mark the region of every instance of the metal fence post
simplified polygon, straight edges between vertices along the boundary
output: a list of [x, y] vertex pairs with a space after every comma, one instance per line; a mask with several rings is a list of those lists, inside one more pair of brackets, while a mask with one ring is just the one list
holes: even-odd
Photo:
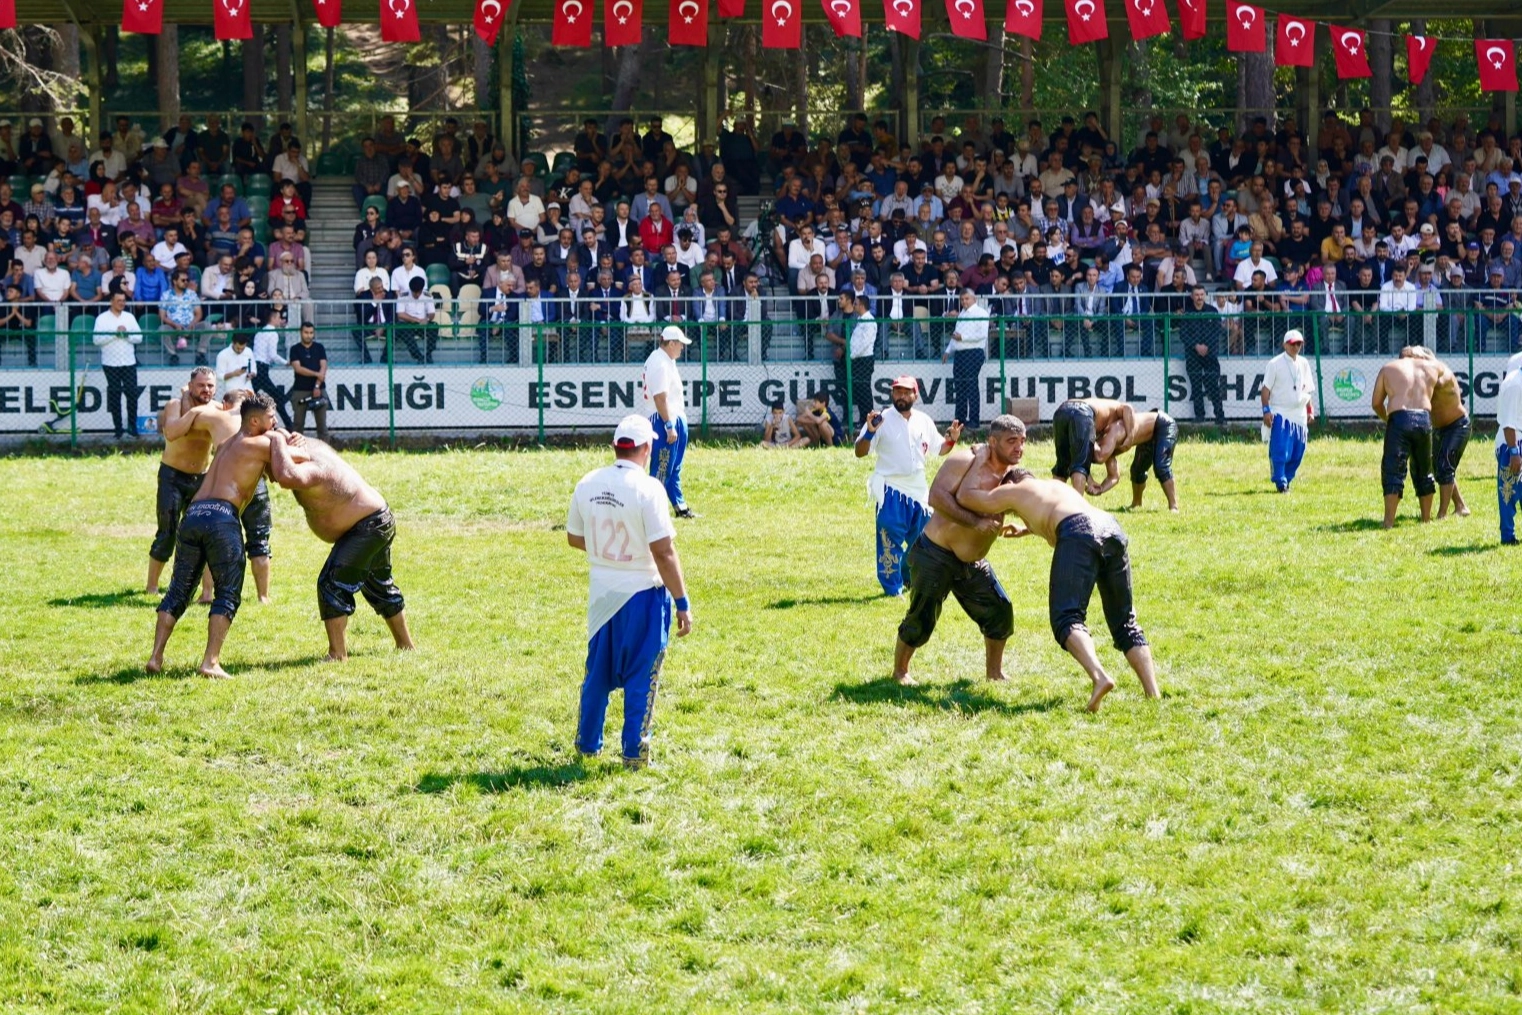
[[1168, 413], [1170, 409], [1170, 366], [1172, 317], [1164, 317], [1162, 323], [1163, 327], [1162, 346], [1163, 412]]
[[1007, 320], [1001, 316], [998, 320], [1000, 395], [999, 400], [995, 408], [995, 415], [1003, 414], [1008, 396], [1006, 364]]
[[1474, 348], [1481, 314], [1476, 310], [1473, 315], [1472, 326], [1466, 329], [1466, 342], [1467, 350], [1469, 387], [1468, 410], [1470, 416], [1474, 416], [1474, 397], [1475, 379]]
[[700, 322], [699, 329], [699, 335], [701, 374], [699, 393], [701, 401], [701, 432], [705, 439], [709, 436], [708, 389], [707, 375], [708, 371], [708, 325]]
[[77, 450], [78, 440], [78, 406], [82, 392], [76, 373], [76, 354], [75, 343], [71, 332], [68, 343], [68, 352], [70, 387], [70, 407], [69, 411], [70, 421], [70, 450]]
[[393, 320], [388, 327], [387, 346], [387, 358], [388, 424], [389, 445], [393, 451], [397, 447], [396, 432], [396, 400], [397, 388], [394, 382], [395, 348], [394, 335], [395, 323]]
[[1325, 388], [1322, 366], [1323, 320], [1318, 314], [1312, 321], [1313, 336], [1315, 343], [1315, 362], [1318, 404], [1318, 413], [1323, 425], [1327, 423], [1325, 400]]
[[545, 374], [545, 362], [547, 355], [546, 341], [543, 324], [539, 323], [534, 326], [534, 343], [537, 368], [536, 398], [537, 404], [537, 435], [539, 444], [543, 445], [545, 441], [545, 403], [546, 399]]

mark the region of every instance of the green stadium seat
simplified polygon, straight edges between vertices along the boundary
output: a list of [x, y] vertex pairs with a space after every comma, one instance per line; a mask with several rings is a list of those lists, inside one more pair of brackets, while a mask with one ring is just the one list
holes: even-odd
[[263, 174], [251, 174], [244, 183], [245, 197], [259, 196], [269, 198], [273, 192], [273, 181], [270, 176]]
[[573, 152], [564, 151], [556, 153], [553, 163], [550, 168], [553, 173], [563, 175], [568, 169], [573, 168], [576, 164], [576, 157]]
[[[70, 327], [70, 341], [74, 354], [76, 364], [82, 366], [85, 361], [83, 356], [93, 348], [93, 338], [94, 318], [84, 314], [77, 314]], [[60, 369], [67, 364], [59, 364]]]
[[38, 317], [35, 330], [40, 345], [47, 348], [56, 338], [57, 319], [55, 314], [46, 314]]
[[538, 167], [539, 176], [548, 177], [550, 170], [550, 166], [546, 155], [541, 152], [528, 152], [526, 159], [534, 162]]
[[270, 227], [266, 218], [260, 217], [255, 217], [251, 225], [251, 229], [254, 235], [255, 240], [260, 243], [267, 243], [270, 238]]
[[362, 218], [366, 210], [372, 206], [377, 208], [383, 222], [387, 211], [387, 199], [381, 195], [377, 194], [366, 197], [361, 207], [360, 212]]
[[344, 175], [345, 169], [345, 160], [342, 154], [329, 151], [318, 158], [316, 166], [316, 176], [333, 176]]
[[235, 174], [225, 174], [217, 179], [213, 188], [213, 193], [219, 193], [223, 186], [231, 185], [235, 189], [235, 193], [241, 196], [243, 193], [243, 186], [242, 179]]
[[439, 264], [432, 264], [427, 267], [426, 272], [427, 281], [430, 287], [437, 285], [449, 286], [452, 280], [452, 275], [447, 265]]
[[143, 333], [143, 340], [139, 354], [157, 352], [161, 349], [159, 334], [161, 330], [161, 316], [156, 313], [145, 313], [138, 316], [139, 325]]
[[355, 174], [360, 156], [351, 154], [345, 156], [344, 175], [352, 178]]
[[18, 202], [22, 202], [29, 193], [30, 187], [30, 177], [18, 174], [10, 176], [7, 181], [11, 187], [13, 195]]

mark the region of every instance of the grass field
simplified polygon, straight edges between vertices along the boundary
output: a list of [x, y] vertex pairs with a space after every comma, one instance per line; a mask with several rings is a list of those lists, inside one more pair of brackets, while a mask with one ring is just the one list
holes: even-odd
[[[1183, 514], [1168, 516], [1154, 484], [1146, 510], [1120, 516], [1131, 537], [1140, 619], [1154, 645], [1165, 698], [1149, 703], [1106, 640], [1101, 653], [1120, 683], [1097, 717], [1082, 713], [1089, 684], [1051, 639], [1046, 618], [1047, 546], [1030, 539], [1001, 543], [991, 557], [1017, 607], [1004, 686], [981, 682], [981, 639], [953, 603], [916, 665], [919, 689], [885, 683], [901, 603], [876, 596], [864, 464], [843, 451], [781, 454], [699, 447], [688, 457], [689, 496], [704, 518], [678, 529], [699, 629], [670, 652], [656, 714], [655, 767], [641, 774], [575, 758], [571, 740], [584, 643], [584, 564], [559, 529], [573, 481], [604, 460], [598, 451], [355, 456], [398, 513], [397, 572], [420, 651], [395, 655], [380, 620], [360, 605], [346, 666], [324, 665], [313, 583], [324, 554], [286, 493], [276, 496], [274, 605], [245, 602], [222, 658], [236, 681], [194, 680], [205, 614], [194, 606], [171, 643], [166, 677], [142, 678], [155, 602], [138, 593], [152, 533], [153, 458], [0, 459], [0, 1010], [7, 1013], [814, 1012], [1516, 1012], [1522, 1009], [1522, 753], [1517, 556], [1498, 547], [1488, 441], [1479, 430], [1464, 471], [1473, 518], [1378, 531], [1377, 443], [1315, 440], [1294, 494], [1273, 495], [1261, 445], [1185, 441], [1177, 456]], [[1026, 464], [1049, 469], [1052, 446], [1033, 443]]]

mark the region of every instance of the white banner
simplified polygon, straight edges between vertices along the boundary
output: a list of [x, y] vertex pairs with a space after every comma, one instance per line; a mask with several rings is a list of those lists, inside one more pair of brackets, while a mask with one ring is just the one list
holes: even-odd
[[[389, 392], [385, 367], [337, 366], [331, 370], [329, 426], [336, 430], [382, 431], [392, 424], [404, 431], [532, 430], [542, 417], [547, 429], [608, 428], [627, 413], [641, 411], [640, 364], [547, 365], [542, 380], [535, 366], [420, 366], [397, 367]], [[705, 381], [701, 364], [682, 362], [691, 422], [702, 422], [705, 402], [709, 424], [722, 427], [759, 426], [771, 402], [781, 399], [789, 407], [821, 387], [837, 384], [831, 363], [709, 364]], [[1006, 361], [1002, 394], [1037, 400], [1042, 422], [1068, 398], [1099, 397], [1127, 400], [1141, 408], [1163, 408], [1163, 372], [1160, 360]], [[70, 408], [70, 380], [66, 371], [6, 371], [0, 374], [0, 433], [32, 433]], [[1326, 413], [1339, 418], [1373, 418], [1369, 397], [1383, 357], [1325, 357], [1321, 363]], [[893, 377], [914, 374], [921, 386], [921, 406], [943, 425], [953, 418], [954, 396], [950, 364], [902, 361], [877, 364], [873, 378], [874, 398], [886, 406]], [[1233, 358], [1221, 361], [1226, 415], [1234, 420], [1257, 420], [1264, 359]], [[156, 413], [189, 378], [185, 368], [144, 368], [139, 371], [138, 429], [151, 432]], [[111, 432], [104, 377], [97, 367], [83, 376], [78, 426], [82, 433]], [[1475, 409], [1479, 415], [1493, 415], [1495, 395], [1506, 360], [1504, 356], [1475, 357]], [[1193, 418], [1188, 380], [1181, 361], [1175, 360], [1168, 375], [1169, 411], [1186, 422]], [[1002, 409], [999, 362], [985, 364], [978, 387], [984, 424]], [[1451, 364], [1468, 396], [1468, 363], [1456, 358]], [[287, 384], [291, 375], [282, 370], [276, 381]], [[67, 417], [57, 427], [67, 431]]]

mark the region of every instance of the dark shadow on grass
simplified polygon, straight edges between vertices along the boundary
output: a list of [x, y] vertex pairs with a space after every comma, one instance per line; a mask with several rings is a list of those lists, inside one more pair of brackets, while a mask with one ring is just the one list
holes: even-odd
[[50, 607], [71, 607], [104, 609], [124, 605], [139, 606], [147, 602], [157, 603], [159, 595], [152, 595], [139, 588], [129, 588], [120, 591], [83, 594], [78, 596], [53, 598], [47, 602]]
[[1502, 545], [1498, 542], [1488, 542], [1467, 545], [1438, 547], [1428, 551], [1428, 555], [1449, 557], [1485, 553], [1500, 549]]
[[942, 710], [972, 713], [990, 711], [1008, 715], [1049, 712], [1061, 706], [1063, 699], [1055, 696], [1033, 701], [1006, 701], [988, 692], [986, 683], [961, 678], [949, 684], [926, 684], [904, 687], [887, 677], [864, 683], [838, 683], [831, 695], [831, 700], [865, 704], [921, 705]]
[[764, 607], [773, 610], [785, 610], [800, 606], [857, 605], [867, 604], [888, 597], [880, 593], [860, 596], [829, 596], [781, 599]]
[[146, 680], [180, 680], [198, 676], [195, 666], [186, 666], [170, 667], [158, 674], [150, 674], [145, 671], [142, 664], [139, 663], [108, 674], [93, 673], [79, 675], [74, 678], [75, 685], [95, 685], [106, 684], [127, 685]]
[[1202, 495], [1206, 497], [1237, 497], [1248, 496], [1279, 495], [1276, 490], [1269, 488], [1255, 488], [1244, 490], [1210, 491], [1205, 491]]
[[[1320, 525], [1315, 527], [1316, 531], [1334, 533], [1350, 533], [1382, 530], [1382, 520], [1375, 518], [1358, 518], [1349, 521]], [[1397, 525], [1401, 524], [1397, 520]]]
[[589, 773], [585, 765], [579, 761], [557, 765], [528, 765], [496, 772], [484, 772], [465, 774], [429, 774], [422, 777], [414, 788], [418, 793], [431, 794], [441, 793], [460, 783], [474, 785], [480, 793], [496, 794], [515, 789], [543, 787], [554, 788], [563, 786], [586, 779]]

